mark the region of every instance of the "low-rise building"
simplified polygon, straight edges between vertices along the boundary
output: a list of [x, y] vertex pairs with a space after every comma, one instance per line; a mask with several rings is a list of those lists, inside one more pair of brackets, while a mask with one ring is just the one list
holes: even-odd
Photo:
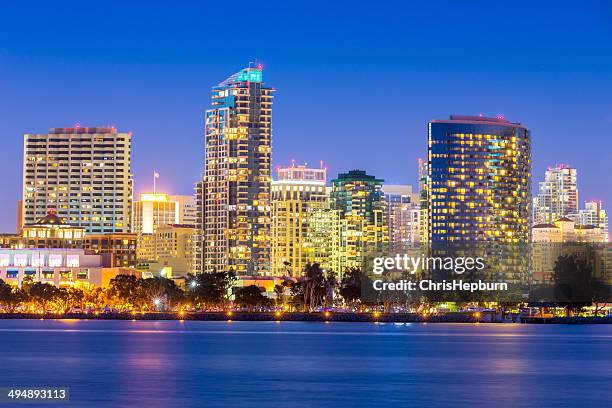
[[137, 270], [130, 268], [111, 267], [110, 262], [110, 254], [99, 254], [87, 253], [84, 249], [57, 248], [53, 249], [0, 249], [0, 279], [10, 284], [20, 286], [24, 279], [30, 279], [34, 282], [42, 282], [52, 284], [59, 287], [64, 286], [88, 287], [92, 286], [103, 287], [109, 286], [110, 280], [121, 274], [132, 274], [141, 276]]
[[111, 254], [111, 267], [135, 267], [137, 264], [137, 248], [138, 238], [137, 234], [125, 233], [110, 233], [108, 234], [94, 234], [85, 236], [82, 247], [86, 250], [90, 251], [96, 254]]

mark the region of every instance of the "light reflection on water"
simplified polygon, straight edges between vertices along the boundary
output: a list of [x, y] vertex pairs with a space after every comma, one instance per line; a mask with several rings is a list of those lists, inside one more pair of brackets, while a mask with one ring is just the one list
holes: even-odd
[[560, 325], [410, 324], [262, 322], [92, 321], [44, 320], [22, 321], [0, 320], [0, 339], [2, 346], [0, 357], [0, 386], [67, 386], [71, 388], [71, 406], [121, 407], [280, 406], [284, 407], [335, 406], [548, 406], [553, 405], [570, 406], [609, 405], [608, 390], [612, 389], [612, 327], [604, 325], [564, 326]]

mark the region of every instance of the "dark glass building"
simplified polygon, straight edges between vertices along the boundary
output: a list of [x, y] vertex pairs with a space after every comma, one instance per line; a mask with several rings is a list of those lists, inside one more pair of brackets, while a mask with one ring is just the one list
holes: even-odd
[[531, 189], [531, 146], [529, 129], [519, 123], [512, 123], [502, 117], [494, 118], [452, 115], [449, 120], [434, 120], [429, 123], [428, 152], [428, 237], [431, 242], [483, 242], [528, 243], [530, 238], [529, 220]]
[[353, 170], [346, 173], [340, 173], [336, 179], [332, 180], [332, 190], [330, 196], [331, 208], [339, 213], [340, 220], [343, 225], [343, 234], [339, 250], [338, 273], [342, 274], [346, 268], [357, 267], [362, 267], [363, 257], [370, 252], [381, 252], [388, 241], [388, 228], [386, 224], [384, 195], [382, 191], [383, 180], [367, 174], [361, 170]]

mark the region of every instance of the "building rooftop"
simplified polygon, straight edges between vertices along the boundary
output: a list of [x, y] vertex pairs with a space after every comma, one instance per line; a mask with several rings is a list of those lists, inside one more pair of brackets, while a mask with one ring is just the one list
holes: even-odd
[[575, 221], [567, 217], [561, 217], [554, 221], [557, 222], [573, 222]]
[[517, 122], [510, 122], [509, 120], [505, 119], [503, 115], [499, 115], [496, 117], [487, 117], [479, 115], [475, 116], [467, 115], [458, 115], [454, 114], [449, 116], [449, 119], [445, 120], [432, 120], [431, 123], [445, 123], [468, 124], [484, 124], [502, 126], [506, 126], [519, 127], [526, 128], [521, 123]]
[[558, 228], [556, 225], [548, 223], [541, 223], [543, 224], [538, 224], [533, 226], [532, 228], [535, 229], [554, 228]]
[[74, 127], [64, 128], [51, 128], [49, 132], [51, 134], [116, 134], [117, 132], [116, 127], [82, 127], [78, 125]]
[[263, 82], [263, 72], [262, 67], [259, 63], [256, 67], [248, 67], [241, 70], [233, 74], [225, 80], [217, 86], [224, 86], [236, 83], [243, 82]]
[[337, 178], [331, 181], [336, 182], [342, 180], [364, 180], [377, 182], [381, 183], [385, 181], [382, 179], [377, 179], [375, 176], [369, 175], [363, 170], [354, 169], [346, 173], [339, 173]]

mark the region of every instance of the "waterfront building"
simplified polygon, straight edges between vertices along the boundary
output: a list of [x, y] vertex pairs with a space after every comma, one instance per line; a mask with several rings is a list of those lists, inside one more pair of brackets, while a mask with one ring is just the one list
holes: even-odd
[[428, 161], [420, 158], [418, 160], [419, 197], [419, 216], [418, 214], [419, 222], [419, 242], [425, 243], [429, 241], [428, 228], [429, 230], [428, 202], [429, 204], [428, 183]]
[[420, 241], [420, 203], [419, 194], [413, 193], [411, 185], [383, 185], [382, 189], [386, 206], [386, 214], [389, 236], [389, 241], [390, 247], [400, 249], [405, 246], [413, 244]]
[[310, 207], [307, 212], [306, 249], [305, 253], [307, 258], [307, 263], [313, 264], [318, 263], [322, 269], [337, 272], [343, 271], [346, 267], [346, 263], [345, 256], [342, 245], [346, 237], [346, 220], [340, 218], [340, 211], [332, 208], [328, 200], [324, 207], [314, 206]]
[[161, 274], [161, 269], [163, 269], [166, 276], [186, 275], [188, 273], [194, 273], [194, 262], [195, 239], [196, 230], [192, 225], [174, 224], [158, 226], [153, 234], [144, 234], [139, 236], [137, 256], [141, 264], [146, 261], [149, 265], [149, 271], [155, 270]]
[[345, 221], [345, 233], [341, 240], [337, 263], [339, 268], [334, 271], [341, 275], [346, 268], [355, 267], [359, 268], [363, 266], [363, 259], [367, 254], [383, 252], [388, 242], [388, 227], [386, 223], [385, 204], [382, 189], [383, 180], [367, 174], [361, 170], [353, 170], [346, 173], [340, 173], [336, 179], [332, 180], [332, 190], [330, 198], [331, 209], [339, 211], [340, 219]]
[[326, 169], [322, 168], [318, 169], [292, 165], [289, 167], [277, 169], [277, 180], [272, 182], [272, 202], [271, 245], [272, 276], [301, 276], [307, 263], [324, 263], [325, 259], [317, 256], [320, 252], [308, 238], [309, 216], [317, 209], [323, 209], [328, 207], [328, 197], [326, 193]]
[[85, 236], [83, 240], [83, 249], [96, 254], [108, 254], [110, 261], [110, 266], [115, 267], [135, 267], [137, 264], [137, 253], [138, 235], [130, 233], [113, 233], [111, 234], [90, 234]]
[[246, 67], [212, 88], [212, 108], [206, 111], [205, 124], [205, 164], [203, 181], [204, 197], [203, 214], [204, 272], [233, 270], [236, 274], [265, 275], [270, 274], [270, 194], [271, 172], [272, 108], [273, 89], [263, 83], [262, 67]]
[[429, 240], [433, 242], [486, 242], [529, 243], [530, 225], [531, 143], [528, 128], [518, 123], [512, 123], [502, 118], [451, 115], [448, 120], [435, 120], [429, 123], [428, 194]]
[[[559, 256], [569, 254], [580, 254], [592, 260], [593, 276], [607, 280], [610, 278], [610, 271], [612, 267], [612, 252], [608, 243], [608, 237], [602, 229], [593, 225], [578, 225], [571, 219], [567, 217], [561, 217], [553, 222], [534, 225], [532, 229], [531, 264], [531, 278], [538, 283], [550, 283], [554, 275], [555, 263]], [[582, 245], [586, 243], [590, 245]]]
[[577, 170], [565, 164], [561, 164], [554, 167], [550, 167], [546, 170], [544, 181], [539, 183], [539, 190], [537, 195], [533, 199], [533, 224], [550, 223], [562, 217], [578, 213], [578, 199], [577, 176]]
[[601, 200], [594, 200], [585, 202], [585, 208], [578, 211], [578, 213], [569, 215], [568, 217], [575, 221], [577, 225], [588, 226], [594, 226], [599, 228], [606, 236], [606, 243], [609, 239], [609, 232], [608, 217]]
[[85, 234], [85, 229], [81, 227], [70, 225], [63, 219], [57, 216], [54, 209], [50, 209], [48, 214], [34, 223], [23, 225], [20, 234], [4, 234], [0, 240], [0, 247], [7, 248], [80, 248], [82, 245], [82, 240]]
[[81, 249], [0, 249], [0, 279], [11, 285], [20, 286], [25, 278], [38, 282], [48, 283], [56, 286], [95, 287], [107, 287], [112, 279], [121, 274], [133, 274], [139, 277], [139, 272], [131, 268], [111, 267], [108, 254], [94, 254]]
[[192, 262], [194, 271], [195, 274], [204, 272], [204, 195], [204, 181], [199, 181], [194, 184], [194, 193], [196, 212], [194, 240], [194, 257]]
[[162, 225], [179, 223], [179, 203], [171, 199], [170, 195], [163, 193], [145, 193], [140, 195], [140, 199], [133, 202], [133, 208], [132, 233], [141, 234], [152, 234], [158, 226]]
[[22, 218], [20, 224], [31, 224], [46, 216], [49, 210], [53, 208], [59, 217], [66, 219], [68, 224], [84, 228], [87, 233], [102, 233], [129, 232], [132, 195], [132, 183], [130, 166], [131, 146], [131, 132], [118, 132], [114, 127], [84, 127], [76, 126], [72, 128], [53, 128], [46, 134], [24, 134], [24, 148]]
[[576, 224], [575, 221], [567, 217], [562, 217], [551, 223], [536, 224], [532, 229], [533, 238], [532, 239], [533, 243], [543, 243], [541, 242], [558, 243], [582, 242], [589, 243], [604, 243], [608, 242], [605, 232], [597, 226], [593, 225], [584, 225]]

